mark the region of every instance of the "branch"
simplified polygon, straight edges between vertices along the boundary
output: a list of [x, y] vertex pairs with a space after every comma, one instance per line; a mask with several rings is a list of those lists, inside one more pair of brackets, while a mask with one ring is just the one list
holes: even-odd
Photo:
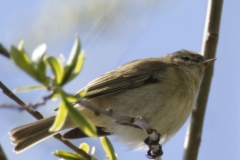
[[[192, 114], [188, 130], [186, 134], [184, 147], [185, 149], [183, 160], [196, 160], [198, 155], [198, 152], [201, 140], [202, 130], [206, 106], [208, 100], [208, 96], [211, 84], [211, 81], [213, 73], [213, 64], [206, 69], [204, 77], [201, 86], [196, 104], [196, 107], [193, 108]], [[201, 54], [207, 59], [215, 57], [218, 39], [221, 14], [223, 0], [209, 0], [208, 4], [208, 8], [206, 20], [205, 25], [204, 37]]]
[[0, 81], [0, 88], [2, 88], [2, 92], [17, 103], [19, 105], [28, 112], [34, 117], [39, 120], [39, 119], [43, 119], [43, 117], [41, 113], [37, 111], [32, 109], [32, 108], [27, 105], [12, 92]]
[[3, 149], [2, 148], [0, 144], [0, 159], [3, 160], [7, 160], [7, 158], [5, 154]]
[[8, 52], [3, 46], [0, 42], [0, 54], [1, 54], [7, 58], [10, 58], [10, 54]]
[[[28, 112], [34, 117], [39, 120], [42, 119], [43, 119], [43, 117], [41, 113], [35, 110], [27, 105], [21, 100], [13, 93], [0, 81], [0, 88], [2, 88], [2, 92], [17, 103], [18, 104], [24, 109]], [[88, 160], [91, 160], [91, 157], [87, 154], [82, 149], [78, 148], [75, 146], [70, 142], [66, 140], [62, 140], [62, 136], [61, 134], [57, 134], [53, 136], [55, 137], [55, 138], [59, 140], [73, 150], [79, 154], [83, 156]], [[50, 96], [51, 97], [52, 94], [49, 94], [51, 95], [45, 97], [47, 100]]]
[[[46, 102], [48, 100], [52, 97], [53, 93], [52, 93], [47, 96], [43, 97], [43, 99], [38, 102], [31, 104], [33, 103], [28, 104], [28, 108], [29, 107], [33, 109], [35, 109], [42, 105], [44, 105]], [[0, 103], [0, 108], [4, 108], [16, 110], [20, 111], [24, 111], [24, 109], [19, 105], [7, 103]]]
[[0, 103], [0, 108], [4, 108], [16, 110], [20, 111], [24, 111], [24, 109], [20, 106], [15, 104], [5, 103]]
[[125, 125], [127, 125], [139, 127], [143, 130], [145, 131], [145, 132], [148, 136], [148, 138], [144, 140], [145, 144], [148, 145], [149, 149], [147, 153], [146, 154], [147, 157], [151, 159], [160, 160], [161, 158], [160, 156], [163, 154], [161, 146], [159, 143], [160, 137], [160, 135], [156, 130], [152, 129], [150, 125], [144, 120], [140, 117], [137, 117], [137, 118], [121, 115], [115, 113], [110, 109], [105, 110], [87, 101], [82, 99], [77, 102], [79, 104], [83, 107], [87, 108], [91, 110], [96, 114], [94, 115], [99, 115], [101, 114], [112, 118], [116, 120], [116, 122]]
[[45, 104], [47, 101], [47, 100], [51, 99], [54, 94], [54, 92], [53, 92], [48, 95], [43, 97], [42, 100], [41, 100], [38, 102], [31, 104], [31, 103], [27, 105], [29, 106], [34, 109], [35, 109], [40, 106]]

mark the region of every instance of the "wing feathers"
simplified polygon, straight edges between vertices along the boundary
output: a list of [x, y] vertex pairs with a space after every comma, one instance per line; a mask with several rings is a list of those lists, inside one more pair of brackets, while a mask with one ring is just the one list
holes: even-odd
[[144, 59], [142, 60], [134, 61], [130, 63], [124, 65], [118, 68], [117, 69], [107, 73], [91, 82], [84, 88], [87, 89], [87, 93], [85, 97], [86, 98], [88, 99], [106, 95], [109, 94], [134, 88], [139, 87], [153, 83], [160, 82], [160, 81], [155, 75], [165, 71], [166, 67], [166, 64], [161, 62], [157, 59]]

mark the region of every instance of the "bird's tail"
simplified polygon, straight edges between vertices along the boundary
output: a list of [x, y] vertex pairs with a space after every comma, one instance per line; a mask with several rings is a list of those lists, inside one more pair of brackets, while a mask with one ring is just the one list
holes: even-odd
[[12, 129], [9, 133], [11, 137], [12, 143], [16, 145], [14, 149], [14, 151], [18, 153], [23, 151], [41, 141], [53, 135], [59, 133], [57, 132], [49, 132], [49, 129], [53, 123], [55, 118], [55, 116], [51, 116], [51, 117], [40, 120], [32, 123], [17, 127], [17, 128]]
[[[46, 118], [32, 123], [17, 127], [17, 128], [12, 129], [9, 133], [11, 137], [12, 143], [16, 145], [14, 149], [14, 152], [19, 153], [38, 143], [43, 140], [58, 133], [59, 132], [49, 132], [49, 129], [52, 125], [55, 119], [55, 115], [50, 117]], [[76, 127], [76, 124], [72, 121], [70, 117], [67, 117], [67, 118], [64, 125], [61, 129], [62, 130], [69, 128], [73, 128], [73, 129], [69, 131], [63, 135], [63, 139], [68, 139], [83, 138], [88, 137], [87, 135], [78, 128], [73, 127]], [[104, 127], [96, 127], [98, 136], [104, 136], [111, 135], [111, 133], [107, 132]]]

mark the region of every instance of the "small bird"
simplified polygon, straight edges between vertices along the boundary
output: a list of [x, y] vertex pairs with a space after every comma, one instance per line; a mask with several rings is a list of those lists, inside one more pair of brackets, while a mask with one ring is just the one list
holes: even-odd
[[[93, 104], [104, 109], [111, 108], [115, 113], [135, 117], [140, 116], [154, 129], [161, 134], [160, 145], [166, 143], [183, 125], [189, 116], [196, 101], [204, 71], [207, 66], [214, 62], [215, 59], [205, 60], [203, 56], [192, 51], [185, 50], [181, 50], [162, 57], [142, 59], [136, 60], [125, 64], [112, 71], [108, 72], [102, 76], [92, 81], [83, 89], [87, 91], [84, 99]], [[122, 142], [131, 148], [136, 149], [141, 149], [147, 147], [143, 142], [147, 135], [141, 130], [135, 127], [130, 126], [117, 123], [112, 119], [103, 115], [95, 116], [91, 110], [83, 108], [79, 105], [74, 106], [89, 118], [97, 128], [97, 132], [99, 136], [114, 135], [118, 141]], [[48, 131], [54, 121], [55, 115], [47, 118], [28, 124], [15, 128], [10, 131], [12, 141], [15, 145], [14, 152], [20, 152], [47, 138], [57, 133]], [[66, 139], [82, 138], [87, 136], [79, 130], [74, 122], [68, 117], [62, 129], [74, 128], [62, 136]]]

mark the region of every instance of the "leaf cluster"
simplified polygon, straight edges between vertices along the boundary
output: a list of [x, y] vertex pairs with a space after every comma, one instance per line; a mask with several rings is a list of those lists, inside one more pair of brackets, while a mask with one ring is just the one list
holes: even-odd
[[[72, 103], [73, 104], [85, 96], [86, 92], [87, 91], [83, 90], [76, 94], [70, 94], [64, 91], [63, 86], [67, 83], [74, 79], [80, 72], [82, 68], [85, 57], [84, 52], [81, 48], [80, 39], [76, 35], [76, 38], [69, 57], [65, 65], [64, 63], [54, 56], [49, 56], [46, 51], [47, 47], [45, 43], [37, 47], [33, 52], [31, 59], [25, 50], [23, 44], [23, 40], [19, 43], [18, 47], [12, 46], [9, 54], [11, 59], [16, 65], [39, 83], [38, 85], [27, 86], [16, 89], [16, 91], [26, 91], [45, 88], [53, 93], [51, 98], [60, 98], [60, 103], [55, 120], [53, 124], [49, 130], [51, 132], [56, 132], [60, 131], [64, 124], [67, 117], [70, 116], [72, 119], [84, 133], [90, 137], [97, 137], [96, 129], [92, 122], [84, 115], [73, 107]], [[55, 155], [62, 158], [68, 160], [83, 160], [87, 158], [79, 154], [72, 153], [64, 151], [57, 151], [52, 153]], [[110, 141], [104, 136], [101, 140], [103, 146], [106, 152], [108, 158], [112, 160], [116, 160], [115, 153]], [[79, 147], [87, 153], [88, 153], [90, 148], [87, 144], [83, 144]], [[92, 147], [91, 160], [95, 160], [94, 155], [95, 148]], [[51, 69], [52, 75], [49, 77], [46, 73], [47, 68]]]

